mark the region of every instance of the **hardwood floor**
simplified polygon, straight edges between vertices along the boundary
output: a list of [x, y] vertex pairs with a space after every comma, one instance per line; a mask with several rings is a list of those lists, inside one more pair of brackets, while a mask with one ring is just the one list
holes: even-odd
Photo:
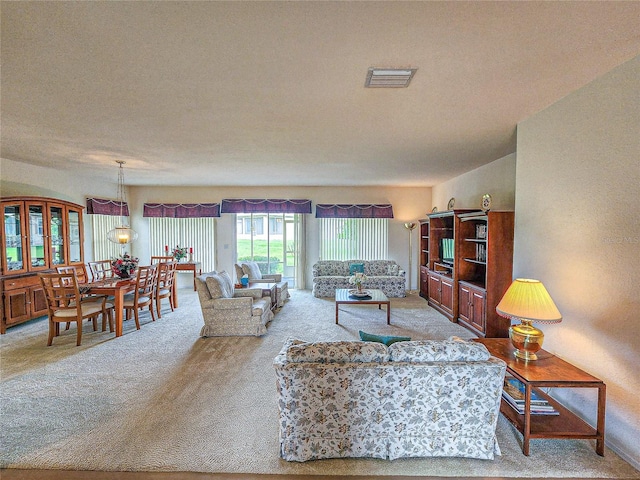
[[[387, 480], [450, 480], [454, 479], [463, 480], [515, 480], [514, 478], [504, 477], [427, 477], [405, 476], [342, 476], [320, 475], [276, 475], [213, 473], [181, 472], [109, 472], [87, 471], [36, 470], [1, 469], [0, 474], [1, 480], [82, 480], [86, 479], [97, 480], [336, 480], [340, 478], [345, 478], [349, 480], [372, 480], [377, 478]], [[574, 478], [564, 478], [561, 480], [579, 480]]]

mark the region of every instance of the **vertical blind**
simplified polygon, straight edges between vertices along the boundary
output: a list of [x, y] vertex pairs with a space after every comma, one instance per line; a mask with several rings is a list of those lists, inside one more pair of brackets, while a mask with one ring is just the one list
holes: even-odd
[[[92, 228], [92, 236], [93, 260], [107, 260], [121, 255], [121, 246], [112, 242], [107, 239], [107, 233], [122, 224], [122, 218], [118, 216], [114, 216], [101, 214], [91, 214]], [[128, 253], [131, 253], [131, 245], [127, 245], [124, 250]]]
[[182, 247], [193, 248], [193, 260], [201, 263], [202, 272], [215, 270], [215, 217], [189, 218], [161, 218], [149, 217], [149, 250], [151, 255], [165, 255], [165, 246], [169, 246], [170, 251], [178, 245]]
[[377, 259], [384, 260], [388, 258], [388, 219], [384, 218], [320, 218], [319, 222], [320, 236], [320, 260], [372, 260]]

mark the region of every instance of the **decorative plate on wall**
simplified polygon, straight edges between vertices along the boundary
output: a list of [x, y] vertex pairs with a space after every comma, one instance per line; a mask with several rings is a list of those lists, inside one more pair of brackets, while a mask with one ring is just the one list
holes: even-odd
[[484, 212], [488, 212], [490, 210], [492, 201], [491, 195], [487, 194], [483, 195], [482, 200], [481, 207]]
[[449, 201], [447, 205], [447, 210], [452, 210], [454, 207], [455, 203], [455, 199], [453, 196]]

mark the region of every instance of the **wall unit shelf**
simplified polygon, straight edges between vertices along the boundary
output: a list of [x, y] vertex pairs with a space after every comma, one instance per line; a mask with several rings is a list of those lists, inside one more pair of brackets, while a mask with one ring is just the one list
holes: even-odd
[[460, 243], [460, 259], [457, 263], [458, 297], [459, 305], [457, 321], [481, 337], [508, 337], [510, 321], [498, 315], [495, 308], [512, 281], [514, 221], [514, 212], [488, 211], [490, 212], [475, 212], [459, 214], [459, 235], [465, 240]]

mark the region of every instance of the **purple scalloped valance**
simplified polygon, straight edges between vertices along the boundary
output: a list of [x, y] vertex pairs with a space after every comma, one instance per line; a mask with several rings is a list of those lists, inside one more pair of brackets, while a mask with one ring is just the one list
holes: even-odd
[[168, 218], [191, 218], [214, 217], [220, 217], [220, 203], [184, 204], [173, 204], [151, 203], [144, 203], [143, 217]]
[[129, 216], [129, 210], [127, 202], [121, 202], [112, 200], [93, 198], [87, 198], [86, 203], [87, 207], [86, 214], [98, 214], [116, 216]]
[[301, 199], [294, 200], [288, 199], [222, 199], [221, 213], [269, 213], [312, 214], [311, 200]]
[[361, 204], [357, 205], [341, 204], [316, 204], [316, 218], [394, 218], [393, 212], [391, 204]]

